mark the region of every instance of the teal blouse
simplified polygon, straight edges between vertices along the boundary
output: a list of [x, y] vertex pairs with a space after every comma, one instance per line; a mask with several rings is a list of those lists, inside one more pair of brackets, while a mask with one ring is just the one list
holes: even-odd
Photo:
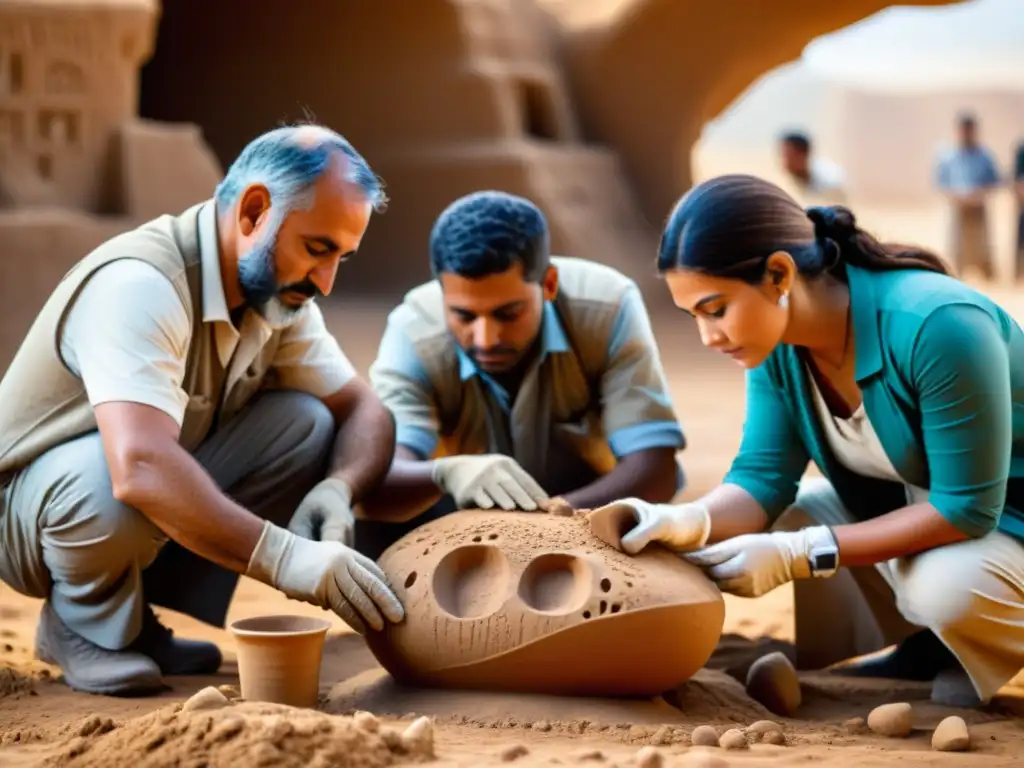
[[[891, 463], [904, 481], [929, 490], [929, 502], [956, 527], [970, 537], [979, 537], [996, 528], [1024, 541], [1024, 334], [1016, 321], [990, 299], [954, 278], [921, 270], [873, 272], [848, 265], [855, 352], [855, 373], [867, 414]], [[761, 504], [772, 522], [792, 503], [809, 460], [813, 460], [855, 518], [864, 521], [907, 505], [903, 484], [859, 475], [840, 465], [828, 445], [816, 413], [808, 374], [794, 346], [780, 344], [763, 364], [747, 373], [746, 413], [741, 447], [724, 481], [744, 488]]]

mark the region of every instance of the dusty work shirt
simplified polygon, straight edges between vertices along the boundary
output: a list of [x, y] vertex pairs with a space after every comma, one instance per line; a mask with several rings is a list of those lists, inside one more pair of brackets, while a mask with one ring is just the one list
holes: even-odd
[[372, 385], [396, 418], [397, 442], [421, 456], [496, 453], [512, 456], [552, 494], [572, 490], [561, 486], [569, 465], [582, 463], [595, 477], [610, 472], [623, 456], [654, 447], [683, 448], [685, 441], [669, 393], [646, 308], [636, 284], [610, 267], [579, 259], [556, 257], [551, 260], [559, 273], [559, 298], [545, 305], [537, 353], [514, 396], [475, 364], [457, 345], [446, 327], [441, 285], [435, 280], [415, 288], [390, 315], [370, 376]]
[[102, 403], [121, 401], [149, 405], [169, 415], [181, 428], [180, 443], [193, 451], [211, 429], [237, 413], [261, 387], [294, 388], [321, 397], [341, 389], [354, 375], [352, 366], [324, 325], [321, 311], [311, 303], [301, 309], [286, 328], [272, 328], [252, 310], [245, 311], [238, 329], [231, 323], [221, 275], [214, 202], [206, 201], [177, 216], [163, 216], [103, 243], [70, 270], [47, 301], [0, 385], [0, 479], [23, 467], [47, 449], [97, 428], [92, 408]]

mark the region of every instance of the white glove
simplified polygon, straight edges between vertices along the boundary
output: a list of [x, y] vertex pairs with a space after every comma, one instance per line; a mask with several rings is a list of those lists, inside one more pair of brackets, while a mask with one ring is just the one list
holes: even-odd
[[549, 496], [530, 475], [512, 458], [498, 454], [448, 456], [432, 462], [432, 479], [437, 486], [452, 497], [459, 508], [475, 506], [485, 510], [498, 506], [505, 510], [519, 509], [529, 511], [538, 510], [538, 504]]
[[[816, 547], [833, 547], [835, 543], [832, 533], [827, 526], [816, 526], [792, 532], [777, 532], [741, 535], [700, 550], [682, 555], [685, 560], [704, 569], [706, 573], [722, 591], [745, 597], [758, 597], [790, 581], [811, 577], [810, 555]], [[819, 575], [831, 575], [835, 570], [830, 570]]]
[[612, 503], [593, 511], [595, 515], [600, 511], [614, 509], [626, 509], [632, 512], [637, 522], [636, 526], [621, 537], [621, 547], [627, 554], [635, 555], [651, 542], [655, 540], [676, 551], [687, 551], [703, 547], [710, 533], [711, 521], [707, 509], [699, 503], [671, 504], [653, 504], [637, 498], [626, 498]]
[[338, 478], [327, 478], [313, 487], [298, 506], [288, 526], [291, 532], [310, 540], [319, 541], [336, 541], [351, 547], [354, 541], [354, 530], [355, 520], [351, 508], [351, 492], [346, 483]]
[[289, 597], [333, 611], [359, 634], [366, 634], [367, 625], [378, 631], [384, 628], [384, 619], [396, 624], [404, 619], [404, 609], [390, 588], [385, 575], [374, 561], [337, 541], [315, 542], [306, 539], [267, 521], [246, 569], [246, 575], [280, 590]]

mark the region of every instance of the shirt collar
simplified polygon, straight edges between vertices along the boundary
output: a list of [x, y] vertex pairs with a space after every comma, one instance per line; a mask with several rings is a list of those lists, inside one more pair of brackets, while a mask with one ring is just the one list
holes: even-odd
[[216, 205], [214, 200], [209, 200], [204, 204], [199, 213], [198, 220], [202, 286], [203, 322], [231, 322], [226, 300], [221, 272], [217, 232]]
[[882, 369], [882, 347], [880, 337], [881, 332], [878, 303], [872, 273], [847, 263], [846, 270], [850, 294], [851, 314], [855, 344], [855, 377], [859, 383]]
[[[544, 306], [541, 329], [540, 348], [538, 363], [543, 362], [549, 355], [570, 352], [571, 348], [567, 335], [554, 306], [550, 301], [546, 301]], [[459, 363], [459, 372], [461, 380], [465, 381], [482, 373], [471, 359], [462, 349], [458, 347], [457, 352]]]

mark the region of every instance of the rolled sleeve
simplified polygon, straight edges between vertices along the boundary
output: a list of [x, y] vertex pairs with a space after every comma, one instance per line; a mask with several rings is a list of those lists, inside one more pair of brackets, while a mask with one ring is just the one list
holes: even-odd
[[378, 354], [369, 371], [371, 385], [383, 403], [393, 414], [396, 424], [396, 443], [410, 449], [423, 458], [428, 458], [433, 455], [440, 437], [432, 385], [411, 341], [400, 323], [390, 318], [379, 346]]
[[182, 387], [191, 332], [188, 312], [173, 285], [156, 267], [137, 259], [122, 259], [103, 266], [89, 278], [69, 310], [60, 338], [61, 355], [67, 368], [82, 380], [91, 406], [115, 402], [137, 403], [155, 408], [169, 415], [179, 426], [183, 423], [188, 397]]
[[959, 304], [940, 307], [925, 320], [915, 342], [911, 358], [912, 379], [919, 397], [923, 440], [930, 476], [929, 502], [948, 521], [969, 537], [980, 537], [996, 528], [1005, 505], [1012, 450], [1012, 400], [1009, 353], [997, 322], [980, 307]]
[[799, 482], [809, 462], [809, 455], [778, 390], [770, 380], [766, 367], [762, 365], [746, 372], [746, 409], [740, 448], [723, 482], [741, 487], [758, 502], [765, 512], [770, 522], [774, 522], [795, 500]]
[[338, 392], [356, 376], [355, 368], [326, 327], [321, 309], [311, 302], [298, 319], [282, 332], [281, 340], [271, 365], [277, 375], [277, 383], [280, 387], [302, 391], [323, 398]]
[[674, 410], [650, 321], [638, 289], [634, 285], [624, 295], [609, 338], [607, 367], [601, 378], [602, 415], [604, 428], [612, 451], [618, 458], [642, 450], [659, 447], [685, 448], [685, 437]]

